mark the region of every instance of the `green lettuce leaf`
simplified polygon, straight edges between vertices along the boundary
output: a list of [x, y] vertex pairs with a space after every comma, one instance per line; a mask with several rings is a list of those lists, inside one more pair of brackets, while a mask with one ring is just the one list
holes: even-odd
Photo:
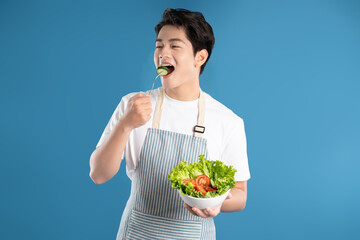
[[[199, 162], [187, 164], [187, 161], [181, 161], [178, 166], [172, 169], [170, 173], [167, 178], [171, 183], [172, 187], [179, 190], [182, 194], [195, 197], [202, 198], [210, 198], [222, 195], [230, 189], [235, 187], [235, 182], [234, 177], [236, 170], [233, 166], [227, 166], [222, 162], [218, 160], [214, 161], [205, 159], [204, 155], [199, 155]], [[195, 180], [197, 176], [206, 174], [211, 180], [211, 186], [217, 186], [218, 190], [210, 192], [207, 192], [205, 196], [200, 192], [194, 189], [194, 185], [189, 182], [186, 186], [183, 182], [183, 179], [190, 178]]]

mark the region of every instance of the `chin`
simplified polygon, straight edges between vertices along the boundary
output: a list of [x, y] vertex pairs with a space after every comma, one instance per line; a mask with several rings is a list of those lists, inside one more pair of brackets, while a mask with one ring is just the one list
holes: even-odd
[[178, 87], [182, 84], [177, 81], [177, 80], [170, 77], [171, 78], [165, 78], [167, 79], [163, 78], [162, 81], [162, 86], [167, 89], [173, 89]]
[[183, 80], [187, 78], [182, 78], [178, 79], [176, 75], [172, 75], [167, 78], [163, 78], [161, 79], [162, 85], [164, 88], [169, 89], [176, 89], [183, 86], [188, 86], [186, 87], [193, 85], [195, 82]]

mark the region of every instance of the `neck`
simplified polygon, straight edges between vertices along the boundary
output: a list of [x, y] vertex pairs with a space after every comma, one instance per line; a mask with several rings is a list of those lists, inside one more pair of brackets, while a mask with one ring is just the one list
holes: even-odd
[[181, 101], [192, 101], [198, 99], [200, 96], [200, 90], [199, 81], [197, 81], [196, 84], [182, 85], [175, 88], [165, 88], [165, 93], [171, 98]]

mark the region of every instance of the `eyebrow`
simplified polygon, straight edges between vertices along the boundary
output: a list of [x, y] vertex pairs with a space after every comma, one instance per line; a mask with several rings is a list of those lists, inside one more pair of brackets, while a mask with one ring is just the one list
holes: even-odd
[[[182, 40], [178, 38], [171, 38], [173, 39], [169, 39], [169, 42], [179, 41], [185, 44], [186, 43]], [[163, 42], [163, 39], [156, 39], [155, 43], [156, 42]]]

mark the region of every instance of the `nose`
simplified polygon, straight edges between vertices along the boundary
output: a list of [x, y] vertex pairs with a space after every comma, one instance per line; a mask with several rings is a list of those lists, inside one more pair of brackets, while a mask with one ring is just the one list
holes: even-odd
[[167, 45], [163, 46], [160, 50], [159, 55], [159, 59], [162, 60], [163, 60], [170, 57], [170, 48]]

